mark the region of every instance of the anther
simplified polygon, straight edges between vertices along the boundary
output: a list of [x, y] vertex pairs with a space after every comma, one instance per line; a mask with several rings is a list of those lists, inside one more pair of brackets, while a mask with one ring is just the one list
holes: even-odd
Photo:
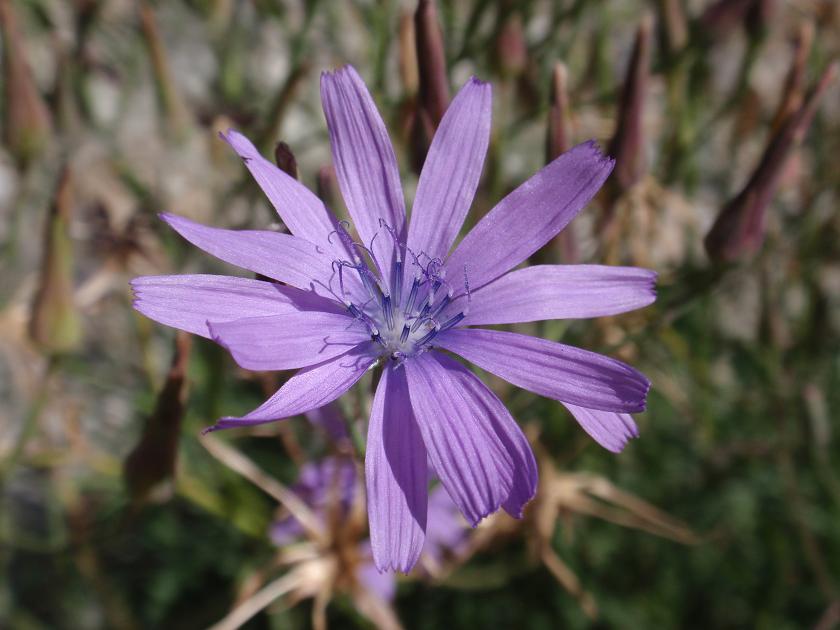
[[423, 322], [429, 320], [428, 315], [432, 307], [428, 304], [428, 300], [418, 314], [416, 319], [412, 326], [411, 331], [414, 332], [418, 329]]
[[405, 317], [409, 317], [413, 308], [417, 293], [420, 283], [420, 279], [419, 275], [415, 275], [413, 281], [407, 301], [406, 307], [404, 311]]
[[397, 259], [394, 265], [391, 285], [395, 299], [394, 307], [398, 309], [400, 304], [401, 298], [402, 284], [403, 266], [400, 258], [399, 249], [397, 249]]
[[461, 312], [451, 318], [440, 327], [440, 331], [448, 330], [456, 325], [465, 318], [465, 313]]
[[442, 328], [439, 324], [435, 324], [435, 326], [420, 339], [416, 343], [417, 346], [422, 346], [430, 341], [439, 333]]
[[451, 301], [453, 293], [451, 288], [448, 293], [444, 297], [431, 314], [433, 318], [437, 317]]
[[382, 310], [385, 318], [386, 324], [389, 330], [393, 330], [394, 326], [393, 310], [392, 305], [391, 296], [386, 294], [382, 295]]

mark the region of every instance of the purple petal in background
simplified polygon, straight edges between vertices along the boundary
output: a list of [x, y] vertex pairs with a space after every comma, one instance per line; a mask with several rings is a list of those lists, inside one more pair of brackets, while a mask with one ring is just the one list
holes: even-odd
[[[647, 306], [655, 301], [655, 272], [641, 268], [593, 265], [539, 265], [513, 271], [471, 293], [467, 315], [460, 325], [476, 325], [504, 324], [566, 318], [586, 318], [613, 315]], [[455, 313], [467, 303], [464, 296], [449, 308]]]
[[384, 369], [374, 397], [369, 426], [365, 463], [371, 543], [375, 564], [381, 570], [396, 570], [407, 572], [413, 567], [419, 557], [423, 544], [426, 525], [428, 473], [426, 449], [412, 409], [406, 382], [405, 369], [394, 369], [390, 362]]
[[237, 427], [254, 425], [286, 418], [303, 413], [322, 406], [338, 398], [360, 379], [363, 374], [378, 360], [378, 351], [371, 342], [338, 357], [313, 366], [302, 369], [289, 379], [275, 394], [256, 409], [241, 417], [224, 417], [204, 432]]
[[649, 381], [637, 370], [619, 361], [599, 354], [547, 340], [514, 333], [479, 329], [457, 329], [441, 333], [435, 340], [435, 344], [459, 355], [482, 368], [522, 388], [553, 399], [595, 409], [626, 413], [640, 412], [644, 410]]
[[467, 525], [458, 509], [442, 485], [437, 485], [429, 492], [428, 511], [428, 523], [423, 553], [427, 554], [436, 560], [441, 561], [447, 552], [458, 553], [464, 548], [468, 533]]
[[583, 429], [602, 446], [608, 450], [616, 453], [622, 451], [629, 440], [639, 436], [638, 428], [630, 415], [596, 410], [564, 403], [565, 407], [569, 410]]
[[[324, 524], [330, 509], [339, 508], [341, 515], [346, 515], [350, 510], [356, 490], [356, 468], [352, 458], [331, 456], [321, 460], [308, 462], [301, 467], [297, 480], [291, 489], [311, 509]], [[298, 520], [290, 514], [276, 521], [270, 526], [269, 535], [273, 542], [279, 546], [290, 544], [303, 537], [305, 531]]]
[[[405, 206], [397, 161], [386, 128], [366, 86], [353, 67], [347, 66], [336, 71], [323, 73], [321, 77], [321, 97], [329, 131], [333, 160], [341, 191], [360, 238], [369, 247], [375, 235], [381, 230], [380, 219], [393, 229], [400, 239], [404, 239]], [[373, 250], [377, 261], [383, 269], [390, 269], [395, 245], [390, 235], [383, 233], [374, 241]]]
[[292, 544], [304, 536], [305, 531], [299, 521], [292, 516], [288, 516], [272, 523], [269, 528], [269, 537], [273, 544], [280, 547]]
[[267, 371], [293, 369], [316, 364], [345, 353], [354, 347], [370, 340], [370, 334], [365, 325], [346, 314], [311, 311], [239, 319], [226, 322], [208, 322], [213, 339], [230, 351], [237, 364], [246, 369]]
[[[357, 572], [357, 576], [362, 583], [364, 587], [384, 601], [388, 602], [392, 601], [396, 593], [396, 577], [393, 572], [379, 571], [372, 560], [367, 560], [363, 559], [358, 566]], [[367, 541], [363, 541], [359, 543], [359, 550], [363, 557], [372, 558], [371, 542]]]
[[[331, 259], [324, 249], [302, 238], [270, 231], [230, 230], [206, 226], [175, 215], [165, 214], [161, 217], [186, 240], [210, 254], [226, 262], [289, 284], [303, 290], [311, 290], [324, 297], [330, 297], [339, 292], [338, 279], [331, 266]], [[362, 291], [361, 284], [350, 274], [346, 274], [346, 288], [351, 292], [355, 289]]]
[[328, 237], [338, 227], [335, 218], [320, 199], [306, 187], [285, 173], [274, 164], [263, 157], [248, 138], [234, 130], [219, 134], [238, 154], [275, 209], [282, 220], [292, 234], [335, 252], [337, 257], [347, 259], [348, 256], [341, 239]]
[[220, 322], [243, 318], [317, 310], [340, 312], [345, 311], [333, 301], [292, 287], [245, 278], [213, 275], [173, 275], [169, 276], [148, 276], [135, 278], [130, 283], [135, 296], [134, 307], [142, 314], [157, 322], [209, 338], [208, 320]]
[[492, 90], [489, 84], [471, 78], [460, 91], [449, 106], [435, 135], [422, 169], [412, 210], [407, 245], [415, 253], [423, 252], [431, 258], [445, 257], [458, 234], [473, 200], [481, 174], [490, 136], [492, 105]]
[[[514, 422], [502, 403], [471, 373], [453, 359], [438, 353], [424, 353], [404, 363], [413, 408], [434, 468], [453, 500], [473, 527], [485, 516], [495, 511], [514, 494], [519, 501], [519, 492], [527, 483], [520, 484], [521, 467], [521, 453], [510, 448], [508, 423]], [[499, 426], [505, 427], [500, 436]]]
[[329, 436], [333, 440], [337, 442], [349, 439], [349, 437], [344, 417], [337, 403], [331, 402], [326, 405], [312, 410], [305, 413], [308, 421], [322, 428]]
[[614, 161], [604, 157], [592, 141], [577, 146], [557, 158], [504, 198], [469, 232], [452, 253], [445, 266], [449, 278], [460, 279], [466, 271], [470, 286], [474, 290], [499, 277], [523, 261], [550, 240], [570, 222], [598, 191], [612, 170]]

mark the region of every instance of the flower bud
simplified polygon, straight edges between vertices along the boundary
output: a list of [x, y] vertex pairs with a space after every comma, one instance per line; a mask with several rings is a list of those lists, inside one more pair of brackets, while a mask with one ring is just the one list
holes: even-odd
[[36, 85], [29, 65], [25, 57], [19, 26], [10, 1], [0, 0], [0, 28], [3, 44], [3, 64], [4, 100], [3, 141], [21, 165], [25, 166], [42, 151], [49, 138], [51, 130], [51, 116]]
[[495, 44], [496, 65], [499, 73], [502, 77], [517, 77], [525, 70], [527, 63], [527, 48], [524, 33], [522, 18], [518, 12], [514, 12], [505, 19], [500, 28]]
[[294, 179], [298, 179], [298, 168], [296, 159], [288, 144], [284, 142], [278, 142], [275, 147], [275, 161], [277, 165], [281, 170]]
[[620, 192], [626, 191], [643, 178], [646, 168], [643, 122], [645, 99], [647, 95], [651, 52], [652, 32], [652, 19], [648, 15], [642, 21], [637, 33], [623, 88], [619, 107], [617, 127], [609, 146], [608, 153], [617, 161], [611, 179]]
[[413, 96], [417, 93], [419, 82], [417, 48], [415, 33], [415, 25], [411, 13], [407, 12], [401, 16], [399, 27], [399, 45], [398, 49], [399, 55], [399, 73], [406, 95]]
[[449, 90], [443, 39], [438, 19], [436, 4], [433, 0], [420, 0], [415, 15], [415, 34], [420, 81], [419, 92], [421, 106], [425, 108], [435, 127], [439, 124], [449, 104]]
[[783, 174], [788, 157], [794, 148], [800, 144], [809, 127], [821, 98], [837, 73], [838, 66], [835, 62], [824, 73], [819, 81], [796, 111], [789, 115], [769, 141], [761, 160], [742, 191], [723, 208], [705, 239], [704, 244], [710, 259], [722, 262], [731, 262], [756, 253], [763, 243], [765, 230], [765, 216], [767, 207], [775, 194]]
[[557, 62], [553, 68], [550, 96], [550, 106], [546, 142], [546, 163], [550, 162], [570, 148], [570, 135], [568, 121], [569, 117], [568, 78], [568, 72], [566, 66], [561, 62]]
[[65, 167], [60, 177], [52, 207], [49, 212], [45, 228], [44, 251], [41, 262], [39, 283], [29, 324], [29, 334], [33, 341], [47, 353], [60, 353], [74, 350], [81, 343], [81, 325], [74, 300], [73, 276], [74, 272], [73, 255], [73, 245], [69, 232], [69, 225], [73, 208], [72, 178], [69, 168]]
[[[561, 62], [557, 62], [554, 67], [552, 78], [546, 142], [546, 164], [550, 162], [569, 149], [571, 144], [571, 135], [569, 127], [570, 110], [567, 85], [568, 81], [568, 74], [566, 66]], [[578, 261], [578, 250], [573, 221], [563, 229], [553, 240], [549, 247], [545, 248], [544, 252], [556, 252], [563, 263], [570, 264]], [[549, 258], [541, 258], [539, 252], [532, 258], [536, 262], [551, 263], [556, 261]]]
[[780, 102], [772, 123], [773, 129], [776, 130], [801, 104], [805, 94], [805, 79], [807, 60], [812, 48], [814, 35], [814, 26], [809, 23], [802, 23], [794, 44], [794, 57], [786, 77]]

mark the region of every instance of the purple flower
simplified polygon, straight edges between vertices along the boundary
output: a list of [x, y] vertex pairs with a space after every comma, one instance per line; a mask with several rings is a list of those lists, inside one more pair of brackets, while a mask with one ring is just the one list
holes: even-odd
[[[346, 521], [356, 494], [356, 468], [353, 462], [347, 458], [329, 457], [322, 460], [305, 464], [300, 470], [297, 482], [292, 488], [313, 511], [323, 523], [327, 524], [334, 518], [338, 524]], [[379, 572], [373, 562], [370, 540], [363, 540], [358, 543], [358, 563], [356, 567], [356, 576], [368, 590], [385, 601], [393, 600], [396, 590], [396, 583], [392, 574]], [[294, 516], [289, 515], [272, 523], [269, 533], [271, 539], [276, 545], [283, 546], [291, 544], [304, 536], [305, 530]]]
[[457, 555], [465, 550], [468, 539], [466, 525], [457, 508], [442, 485], [438, 485], [429, 492], [428, 507], [428, 525], [423, 552], [437, 562], [441, 562], [446, 554], [453, 554]]
[[209, 275], [146, 277], [133, 280], [137, 309], [153, 320], [214, 339], [227, 348], [241, 367], [257, 370], [301, 369], [261, 406], [244, 416], [223, 418], [209, 430], [260, 424], [304, 413], [338, 398], [375, 365], [383, 366], [370, 417], [365, 464], [373, 555], [379, 569], [410, 570], [422, 550], [427, 517], [428, 461], [471, 526], [501, 507], [518, 518], [535, 492], [538, 471], [528, 442], [500, 399], [445, 349], [518, 386], [562, 402], [590, 435], [609, 450], [619, 451], [638, 430], [628, 414], [643, 411], [650, 382], [638, 371], [616, 360], [556, 342], [472, 326], [613, 315], [652, 303], [655, 273], [642, 269], [588, 265], [517, 267], [567, 225], [598, 191], [614, 165], [591, 142], [579, 145], [557, 158], [501, 201], [450, 251], [475, 195], [490, 137], [491, 87], [472, 78], [453, 99], [432, 142], [419, 182], [410, 223], [407, 219], [396, 159], [386, 129], [362, 80], [351, 66], [322, 76], [322, 96], [338, 181], [360, 241], [356, 242], [314, 194], [259, 155], [249, 140], [232, 130], [225, 135], [276, 208], [291, 234], [211, 228], [170, 214], [163, 217], [185, 239], [222, 260], [274, 279], [279, 283]]
[[[331, 510], [336, 510], [335, 516], [340, 520], [344, 520], [351, 508], [355, 494], [356, 472], [353, 462], [346, 458], [330, 457], [317, 462], [309, 462], [301, 467], [297, 480], [292, 489], [306, 504], [323, 523], [328, 523]], [[272, 523], [270, 531], [271, 540], [279, 546], [289, 544], [302, 536], [306, 532], [295, 516], [289, 515]]]

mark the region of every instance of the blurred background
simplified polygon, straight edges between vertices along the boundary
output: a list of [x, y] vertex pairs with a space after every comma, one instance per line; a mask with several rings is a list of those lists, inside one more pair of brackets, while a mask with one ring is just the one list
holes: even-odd
[[[840, 626], [840, 470], [836, 421], [840, 408], [840, 95], [834, 62], [840, 54], [840, 5], [834, 0], [534, 0], [508, 1], [98, 0], [0, 0], [2, 47], [0, 197], [0, 628], [216, 628], [394, 627], [419, 628], [832, 628]], [[637, 417], [642, 435], [617, 456], [588, 439], [561, 406], [483, 375], [527, 431], [540, 462], [540, 491], [521, 523], [500, 515], [469, 531], [443, 496], [428, 551], [412, 575], [383, 578], [370, 569], [359, 474], [371, 392], [369, 379], [337, 405], [302, 418], [200, 438], [200, 430], [222, 415], [237, 415], [254, 407], [287, 376], [244, 372], [218, 346], [153, 323], [134, 312], [128, 281], [139, 274], [238, 273], [183, 242], [156, 217], [163, 210], [225, 228], [284, 229], [239, 160], [215, 134], [234, 126], [341, 212], [319, 97], [319, 72], [352, 62], [366, 80], [390, 129], [410, 201], [430, 138], [453, 92], [473, 73], [494, 85], [494, 118], [490, 152], [469, 225], [556, 154], [593, 137], [619, 161], [608, 185], [576, 221], [531, 262], [633, 264], [659, 271], [659, 301], [640, 312], [598, 320], [522, 325], [515, 328], [616, 356], [643, 370], [653, 381], [647, 412]]]

